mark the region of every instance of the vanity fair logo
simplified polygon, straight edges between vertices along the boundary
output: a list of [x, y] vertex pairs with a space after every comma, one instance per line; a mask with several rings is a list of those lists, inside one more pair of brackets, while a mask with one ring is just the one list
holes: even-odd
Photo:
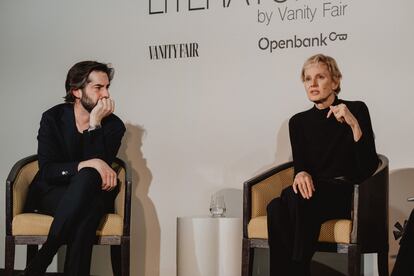
[[194, 58], [199, 57], [199, 43], [195, 42], [189, 43], [167, 44], [159, 45], [155, 45], [149, 46], [149, 58], [152, 60], [179, 59], [184, 58]]
[[330, 32], [332, 33], [326, 34], [321, 33], [317, 36], [311, 37], [300, 37], [296, 35], [288, 39], [272, 40], [266, 37], [259, 38], [258, 45], [259, 49], [272, 53], [276, 50], [280, 50], [292, 48], [296, 48], [319, 47], [328, 46], [329, 43], [335, 42], [339, 42], [344, 41], [348, 39], [348, 34], [344, 33]]

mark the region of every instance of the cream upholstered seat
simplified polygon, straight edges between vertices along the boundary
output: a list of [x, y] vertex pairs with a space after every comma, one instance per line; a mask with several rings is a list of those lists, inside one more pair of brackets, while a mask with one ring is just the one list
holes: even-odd
[[[34, 213], [24, 213], [18, 215], [13, 218], [12, 227], [12, 234], [15, 236], [23, 236], [32, 235], [37, 236], [48, 235], [48, 234], [53, 218], [52, 216]], [[96, 233], [97, 236], [121, 236], [123, 228], [123, 219], [120, 215], [116, 214], [106, 214], [102, 220], [100, 225]]]
[[[352, 230], [352, 221], [350, 220], [340, 219], [342, 220], [330, 220], [324, 223], [321, 227], [319, 238], [319, 242], [342, 243], [350, 243], [350, 234]], [[267, 216], [260, 216], [254, 218], [250, 220], [247, 227], [248, 231], [248, 237], [251, 238], [264, 239], [268, 239], [267, 224]]]
[[[381, 276], [388, 274], [388, 160], [385, 156], [379, 155], [380, 163], [379, 167], [375, 174], [363, 182], [355, 184], [352, 206], [351, 220], [340, 219], [326, 221], [321, 226], [317, 251], [348, 253], [348, 275], [360, 275], [360, 259], [362, 253], [378, 253], [378, 269]], [[244, 183], [243, 222], [243, 247], [242, 276], [252, 276], [252, 266], [254, 255], [254, 248], [268, 248], [267, 217], [267, 206], [273, 198], [279, 197], [283, 189], [293, 184], [293, 163], [289, 162], [273, 168], [252, 178]]]
[[[7, 181], [6, 198], [6, 256], [5, 275], [12, 275], [14, 264], [14, 248], [16, 244], [28, 244], [28, 261], [36, 254], [38, 244], [42, 244], [46, 240], [53, 218], [52, 216], [36, 213], [24, 213], [23, 210], [29, 186], [38, 170], [37, 156], [33, 155], [18, 161], [14, 166], [9, 174]], [[115, 200], [114, 209], [114, 213], [106, 214], [102, 220], [96, 232], [97, 238], [96, 244], [106, 244], [111, 245], [111, 254], [113, 270], [115, 275], [129, 275], [129, 238], [131, 187], [131, 179], [128, 167], [123, 161], [117, 158], [112, 167], [118, 173], [119, 192]]]

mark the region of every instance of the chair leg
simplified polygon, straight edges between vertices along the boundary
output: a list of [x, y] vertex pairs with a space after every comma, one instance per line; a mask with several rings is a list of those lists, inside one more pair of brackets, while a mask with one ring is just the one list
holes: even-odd
[[111, 260], [113, 275], [116, 276], [121, 276], [121, 246], [119, 245], [111, 245]]
[[5, 243], [5, 271], [4, 275], [7, 276], [12, 276], [13, 274], [14, 269], [15, 251], [15, 247], [14, 238], [11, 236], [6, 236]]
[[31, 261], [36, 255], [38, 251], [38, 245], [33, 245], [29, 244], [31, 245], [27, 245], [26, 262], [26, 266], [28, 266]]
[[361, 255], [360, 248], [357, 246], [350, 246], [348, 249], [348, 275], [351, 276], [360, 276], [361, 274]]
[[242, 276], [250, 276], [252, 275], [252, 271], [254, 256], [254, 248], [251, 248], [250, 245], [250, 240], [245, 238], [243, 239], [242, 250]]
[[130, 274], [130, 238], [128, 237], [122, 237], [121, 244], [121, 268], [122, 276], [129, 276]]
[[378, 268], [379, 276], [387, 276], [389, 275], [388, 260], [388, 252], [379, 252], [377, 256]]

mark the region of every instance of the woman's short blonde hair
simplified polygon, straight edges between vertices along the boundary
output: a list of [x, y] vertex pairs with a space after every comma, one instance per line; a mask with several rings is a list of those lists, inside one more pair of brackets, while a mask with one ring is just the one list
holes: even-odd
[[302, 68], [301, 75], [301, 79], [303, 83], [305, 79], [305, 70], [309, 65], [317, 63], [321, 63], [326, 65], [330, 73], [331, 77], [334, 81], [338, 83], [338, 87], [334, 90], [337, 95], [341, 90], [340, 85], [342, 75], [334, 58], [321, 54], [316, 54], [307, 59], [304, 64]]

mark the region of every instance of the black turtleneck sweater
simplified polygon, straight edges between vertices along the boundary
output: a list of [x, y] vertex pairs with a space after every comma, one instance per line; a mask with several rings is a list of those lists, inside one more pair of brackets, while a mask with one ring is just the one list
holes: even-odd
[[337, 177], [345, 177], [346, 179], [358, 182], [363, 180], [374, 173], [378, 165], [378, 159], [375, 147], [374, 138], [368, 109], [364, 102], [358, 101], [346, 101], [336, 98], [333, 105], [344, 103], [357, 120], [362, 131], [362, 136], [358, 142], [354, 142], [352, 130], [348, 124], [338, 122], [333, 114], [328, 118], [326, 118], [329, 108], [320, 110], [315, 107], [297, 114], [292, 117], [289, 122], [290, 137], [292, 149], [295, 173], [302, 171], [308, 172], [316, 182], [322, 179], [331, 179]]

